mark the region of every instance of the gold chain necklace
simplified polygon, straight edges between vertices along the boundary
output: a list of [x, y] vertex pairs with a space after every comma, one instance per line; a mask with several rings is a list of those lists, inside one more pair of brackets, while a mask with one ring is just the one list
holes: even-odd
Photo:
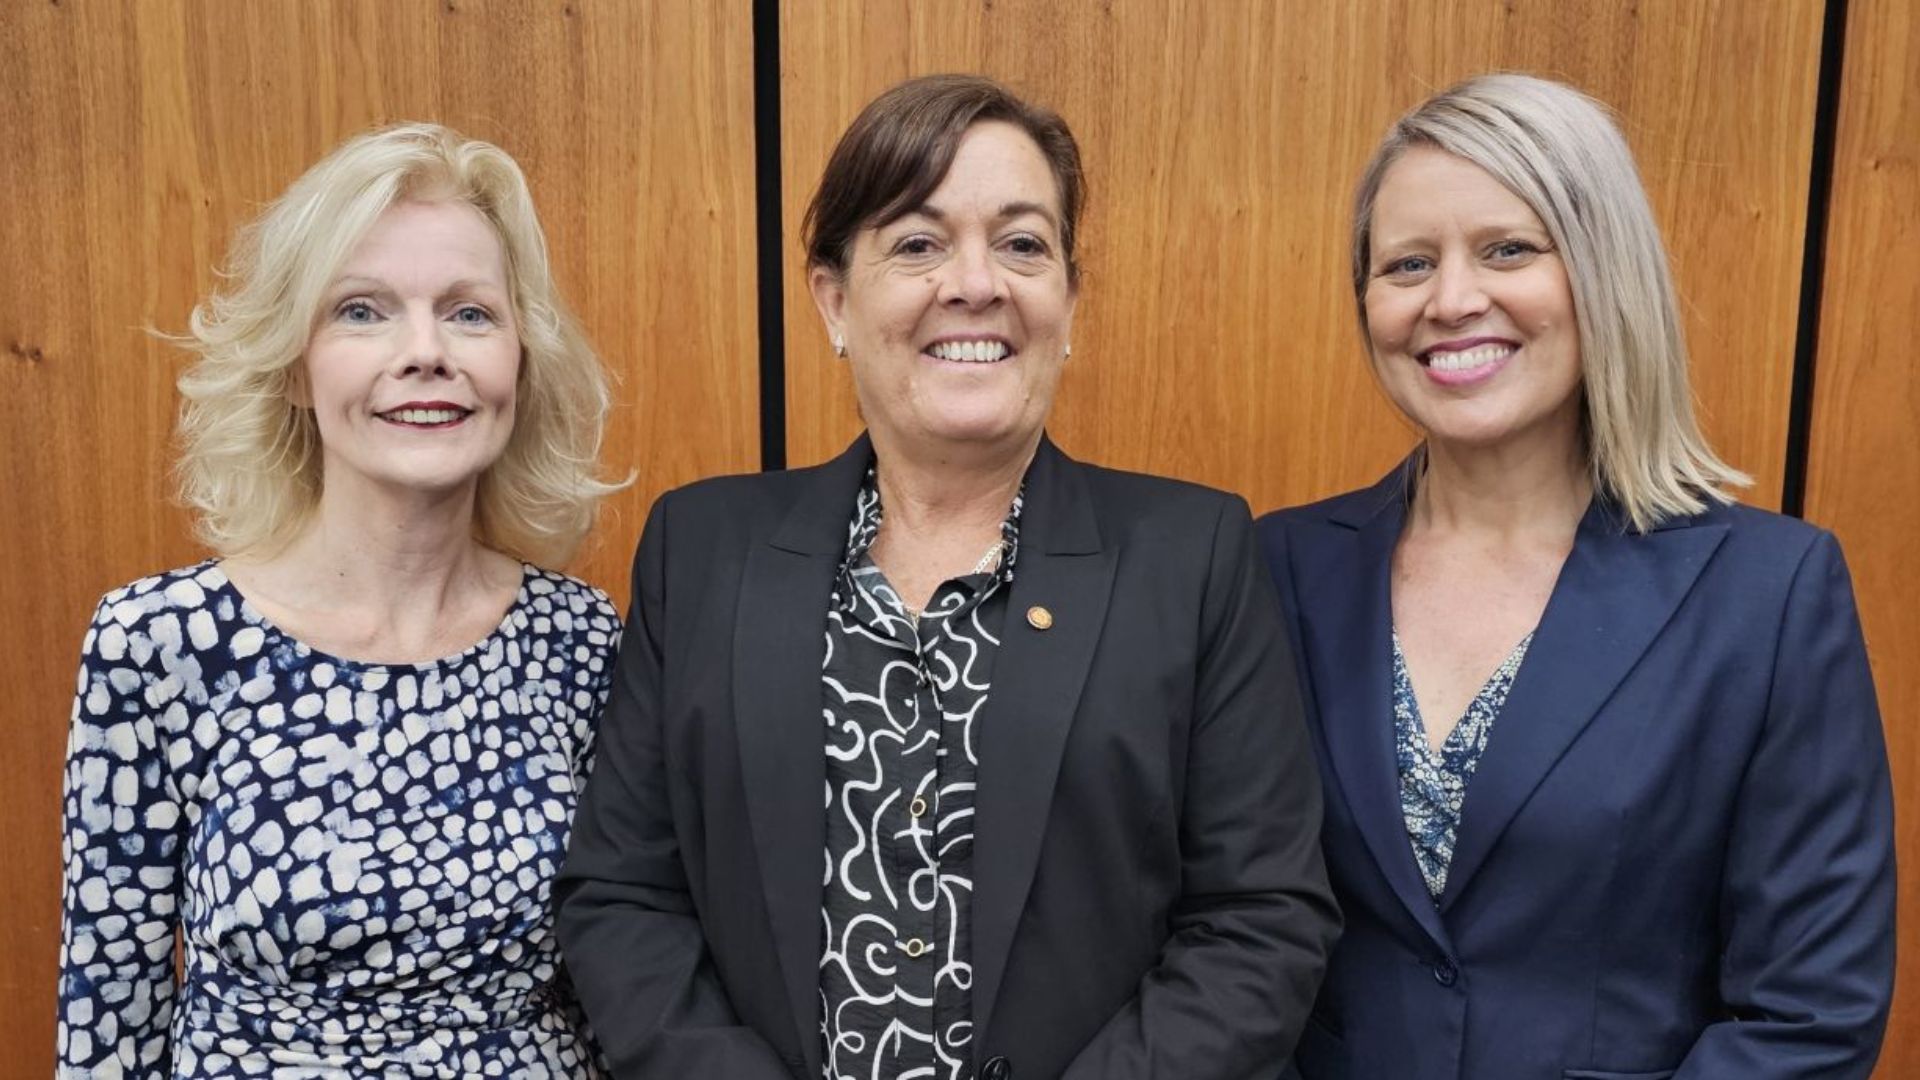
[[[1005, 539], [996, 539], [966, 576], [970, 576], [993, 572], [998, 568], [1005, 548]], [[924, 609], [912, 606], [899, 597], [896, 592], [896, 598], [912, 623], [917, 624]]]

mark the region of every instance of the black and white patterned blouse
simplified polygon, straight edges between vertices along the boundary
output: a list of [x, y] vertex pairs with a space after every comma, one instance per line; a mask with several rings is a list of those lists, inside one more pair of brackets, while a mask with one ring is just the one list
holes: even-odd
[[828, 615], [822, 685], [826, 740], [827, 815], [823, 953], [820, 970], [824, 1074], [829, 1080], [919, 1077], [959, 1080], [971, 1074], [971, 906], [977, 719], [987, 699], [1016, 556], [1021, 500], [1017, 496], [1003, 526], [996, 567], [990, 557], [979, 571], [942, 583], [918, 619], [907, 610], [868, 553], [883, 520], [878, 489], [871, 469], [859, 494]]
[[1416, 859], [1430, 893], [1437, 901], [1445, 888], [1466, 788], [1485, 748], [1495, 719], [1503, 706], [1532, 639], [1532, 632], [1525, 636], [1480, 689], [1438, 751], [1432, 750], [1411, 684], [1397, 632], [1392, 637], [1392, 669], [1396, 751], [1403, 816]]
[[[559, 960], [550, 911], [550, 883], [561, 861], [607, 691], [621, 623], [604, 594], [567, 576], [526, 567], [517, 598], [498, 629], [473, 647], [438, 662], [385, 666], [331, 658], [282, 633], [248, 606], [213, 562], [142, 579], [104, 597], [85, 639], [65, 775], [65, 879], [57, 1053], [62, 1077], [577, 1077], [597, 1074], [567, 989], [555, 986]], [[175, 988], [175, 928], [184, 933], [185, 981]]]

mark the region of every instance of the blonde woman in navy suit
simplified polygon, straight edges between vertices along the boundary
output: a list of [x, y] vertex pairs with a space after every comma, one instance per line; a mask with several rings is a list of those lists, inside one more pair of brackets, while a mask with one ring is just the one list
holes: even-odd
[[1833, 536], [1809, 524], [1733, 504], [1727, 490], [1747, 482], [1707, 447], [1692, 414], [1677, 307], [1661, 243], [1627, 146], [1601, 106], [1566, 86], [1523, 76], [1486, 76], [1441, 93], [1395, 124], [1362, 178], [1356, 205], [1352, 279], [1366, 342], [1381, 387], [1424, 437], [1414, 456], [1373, 487], [1262, 519], [1260, 534], [1292, 628], [1326, 786], [1325, 854], [1347, 925], [1295, 1060], [1304, 1077], [1415, 1080], [1804, 1080], [1869, 1076], [1892, 991], [1894, 887], [1889, 779], [1880, 722], [1846, 569]]

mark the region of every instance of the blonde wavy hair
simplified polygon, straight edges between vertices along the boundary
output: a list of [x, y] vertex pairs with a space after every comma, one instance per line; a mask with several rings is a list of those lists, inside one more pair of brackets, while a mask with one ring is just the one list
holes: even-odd
[[1351, 253], [1354, 292], [1364, 335], [1373, 207], [1386, 170], [1412, 147], [1435, 147], [1483, 168], [1527, 204], [1545, 225], [1568, 271], [1578, 324], [1588, 458], [1595, 489], [1615, 501], [1637, 532], [1733, 499], [1724, 489], [1752, 483], [1712, 452], [1696, 422], [1678, 302], [1661, 238], [1629, 147], [1603, 105], [1568, 85], [1514, 73], [1471, 78], [1429, 99], [1397, 121], [1378, 147], [1356, 190]]
[[433, 124], [409, 123], [372, 131], [350, 139], [313, 166], [237, 235], [217, 292], [193, 310], [188, 334], [172, 339], [198, 356], [177, 382], [183, 401], [177, 427], [182, 449], [177, 471], [180, 499], [197, 514], [197, 536], [221, 555], [274, 550], [289, 541], [313, 512], [323, 484], [320, 442], [312, 411], [296, 405], [292, 393], [327, 287], [353, 251], [387, 208], [407, 199], [465, 202], [486, 218], [503, 246], [522, 351], [513, 428], [507, 447], [478, 481], [474, 528], [479, 542], [520, 558], [555, 566], [566, 560], [591, 528], [600, 498], [625, 485], [600, 480], [597, 461], [610, 402], [608, 379], [586, 338], [556, 293], [545, 240], [524, 175], [513, 159], [498, 147]]

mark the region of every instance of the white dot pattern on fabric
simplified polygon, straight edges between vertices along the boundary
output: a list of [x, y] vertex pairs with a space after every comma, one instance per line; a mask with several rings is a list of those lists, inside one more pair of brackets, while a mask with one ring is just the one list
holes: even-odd
[[[549, 895], [588, 769], [621, 631], [606, 595], [568, 576], [526, 567], [518, 597], [497, 631], [459, 655], [420, 665], [371, 665], [329, 657], [280, 632], [249, 607], [212, 562], [133, 582], [103, 598], [84, 642], [65, 775], [65, 888], [57, 1049], [62, 1077], [594, 1077], [602, 1072], [560, 969]], [[175, 930], [184, 938], [184, 983], [175, 989]]]

